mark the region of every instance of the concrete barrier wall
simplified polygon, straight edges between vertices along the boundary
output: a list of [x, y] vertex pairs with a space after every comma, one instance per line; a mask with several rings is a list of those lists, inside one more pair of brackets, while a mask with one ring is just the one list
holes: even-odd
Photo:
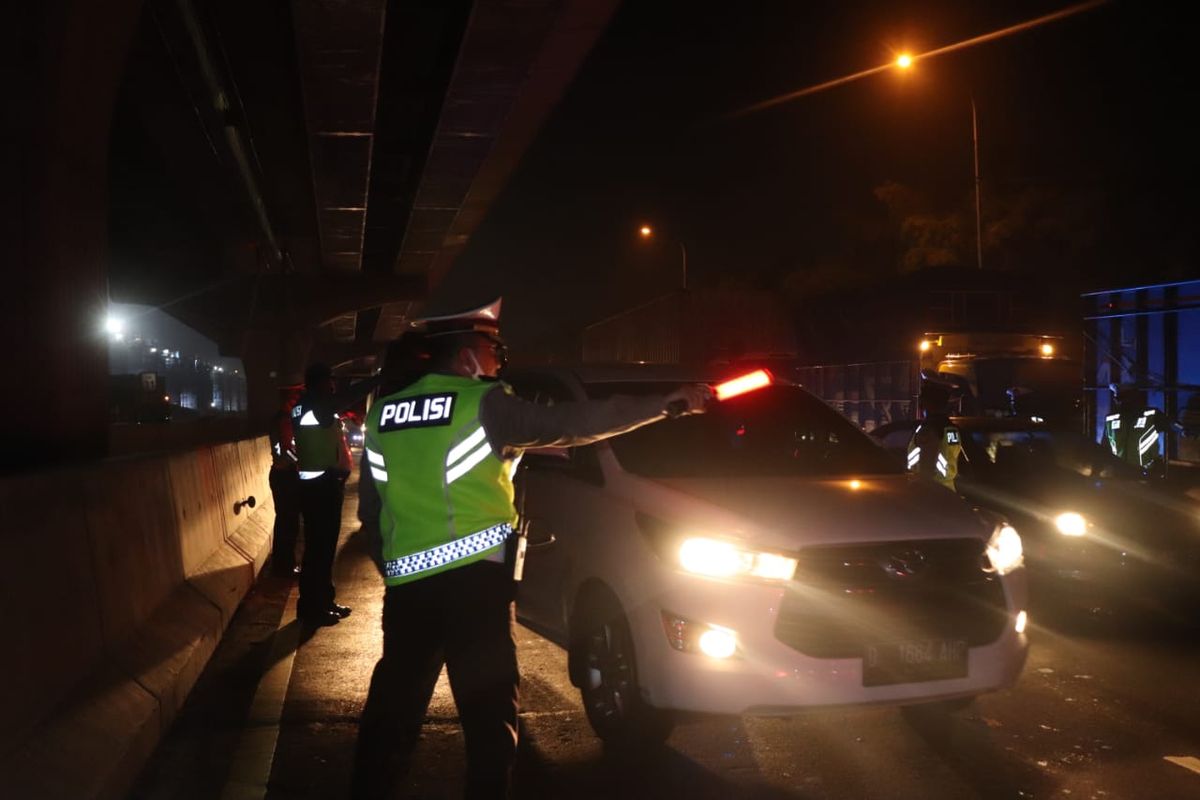
[[[78, 798], [123, 797], [183, 702], [268, 555], [274, 514], [267, 485], [270, 460], [267, 439], [263, 437], [175, 454], [114, 460], [88, 468], [0, 480], [0, 540], [6, 558], [0, 560], [0, 602], [23, 613], [9, 618], [6, 633], [12, 646], [0, 663], [0, 797]], [[242, 502], [254, 495], [254, 509]]]

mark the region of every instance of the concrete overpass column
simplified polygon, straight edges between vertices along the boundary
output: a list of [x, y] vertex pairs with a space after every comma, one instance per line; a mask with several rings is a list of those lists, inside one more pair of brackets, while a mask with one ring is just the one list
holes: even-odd
[[252, 331], [247, 334], [241, 357], [246, 372], [249, 413], [250, 420], [254, 430], [263, 430], [278, 406], [278, 386], [301, 383], [313, 342], [312, 330], [294, 329], [286, 331]]
[[113, 106], [141, 6], [140, 0], [48, 0], [14, 4], [8, 11], [11, 35], [3, 52], [8, 95], [0, 130], [9, 146], [0, 149], [4, 180], [0, 182], [0, 236], [4, 267], [0, 320], [4, 359], [0, 370], [6, 420], [0, 431], [0, 471], [29, 468], [39, 463], [102, 456], [107, 446], [108, 392], [106, 346], [102, 328], [106, 299], [108, 200], [108, 148]]

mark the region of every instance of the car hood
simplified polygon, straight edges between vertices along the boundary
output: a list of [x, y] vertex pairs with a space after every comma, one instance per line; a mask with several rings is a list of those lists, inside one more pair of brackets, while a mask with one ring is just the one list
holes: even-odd
[[862, 477], [856, 489], [848, 479], [764, 478], [726, 479], [689, 478], [646, 481], [672, 494], [677, 518], [670, 521], [720, 533], [733, 533], [761, 545], [785, 549], [817, 544], [973, 537], [986, 538], [992, 530], [959, 496], [935, 484], [902, 476]]

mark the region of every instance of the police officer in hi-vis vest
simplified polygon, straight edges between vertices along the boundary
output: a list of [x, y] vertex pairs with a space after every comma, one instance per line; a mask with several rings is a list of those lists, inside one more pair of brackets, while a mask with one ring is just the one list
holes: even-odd
[[280, 388], [280, 407], [272, 417], [269, 431], [272, 459], [269, 481], [275, 513], [271, 562], [272, 573], [277, 576], [292, 578], [296, 567], [295, 552], [300, 526], [300, 483], [297, 466], [298, 462], [291, 413], [301, 393], [301, 386], [285, 386]]
[[950, 386], [932, 379], [923, 379], [918, 401], [924, 416], [916, 427], [908, 448], [907, 462], [909, 471], [918, 473], [952, 490], [956, 489], [959, 460], [962, 455], [961, 434], [959, 429], [952, 424], [949, 416]]
[[526, 447], [585, 445], [666, 418], [669, 404], [673, 413], [702, 413], [712, 393], [707, 386], [687, 386], [669, 395], [544, 405], [523, 401], [495, 378], [505, 362], [505, 349], [498, 332], [500, 301], [462, 314], [423, 320], [430, 371], [400, 390], [379, 399], [368, 413], [365, 456], [369, 474], [361, 476], [360, 499], [378, 493], [380, 553], [375, 555], [384, 572], [383, 654], [374, 671], [360, 725], [353, 790], [354, 797], [387, 797], [406, 772], [440, 670], [445, 664], [465, 735], [468, 797], [506, 797], [517, 736], [518, 671], [513, 633], [515, 587], [510, 542], [517, 524], [512, 477], [516, 461]]
[[305, 372], [305, 391], [291, 411], [299, 482], [300, 506], [304, 524], [305, 544], [300, 574], [297, 617], [308, 625], [332, 625], [350, 614], [351, 608], [335, 603], [332, 569], [340, 530], [345, 482], [351, 471], [351, 457], [338, 413], [355, 404], [378, 382], [374, 379], [358, 382], [347, 394], [337, 395], [331, 369], [326, 364], [314, 363]]

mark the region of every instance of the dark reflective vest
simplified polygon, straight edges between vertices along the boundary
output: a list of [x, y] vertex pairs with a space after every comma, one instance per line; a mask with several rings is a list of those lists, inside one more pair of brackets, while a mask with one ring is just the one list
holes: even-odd
[[917, 472], [936, 481], [951, 490], [955, 490], [959, 459], [962, 450], [960, 430], [955, 426], [947, 423], [939, 427], [936, 421], [927, 420], [918, 424], [908, 447], [908, 468], [910, 472]]

